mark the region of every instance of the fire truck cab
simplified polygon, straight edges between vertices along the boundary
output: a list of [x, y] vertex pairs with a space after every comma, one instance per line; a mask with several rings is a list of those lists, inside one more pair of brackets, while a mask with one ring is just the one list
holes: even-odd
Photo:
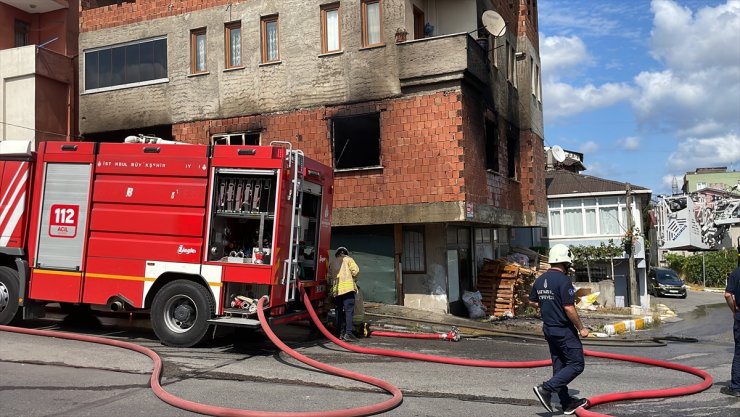
[[162, 343], [171, 346], [191, 347], [207, 337], [214, 325], [260, 327], [255, 313], [258, 298], [269, 295], [269, 318], [275, 324], [308, 317], [297, 295], [297, 281], [302, 281], [313, 303], [318, 307], [327, 294], [325, 281], [330, 235], [333, 175], [331, 168], [306, 157], [287, 142], [275, 142], [268, 146], [185, 145], [155, 142], [138, 143], [42, 142], [36, 152], [16, 146], [0, 146], [0, 324], [39, 316], [47, 303], [104, 307], [113, 311], [149, 311], [153, 330]]

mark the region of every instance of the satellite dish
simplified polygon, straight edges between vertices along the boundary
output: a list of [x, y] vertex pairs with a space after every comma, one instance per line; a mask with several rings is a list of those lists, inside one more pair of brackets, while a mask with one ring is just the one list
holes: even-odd
[[558, 146], [559, 145], [554, 145], [551, 149], [552, 154], [554, 159], [559, 162], [563, 162], [564, 161], [566, 157], [565, 152], [562, 147]]
[[481, 19], [484, 27], [488, 32], [491, 36], [498, 37], [503, 36], [506, 32], [506, 24], [501, 15], [496, 12], [492, 10], [486, 10], [482, 15]]

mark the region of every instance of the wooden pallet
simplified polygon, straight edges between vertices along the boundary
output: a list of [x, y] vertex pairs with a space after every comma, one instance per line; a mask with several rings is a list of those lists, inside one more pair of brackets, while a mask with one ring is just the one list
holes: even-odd
[[535, 271], [504, 259], [492, 260], [486, 259], [478, 277], [478, 289], [482, 296], [482, 302], [484, 306], [496, 316], [507, 314], [515, 315], [517, 306], [523, 302], [521, 298], [527, 296], [522, 294], [526, 278], [534, 275]]

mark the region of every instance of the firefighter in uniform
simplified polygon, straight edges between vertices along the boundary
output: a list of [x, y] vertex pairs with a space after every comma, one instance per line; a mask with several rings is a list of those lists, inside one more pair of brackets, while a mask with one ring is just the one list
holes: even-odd
[[335, 253], [335, 259], [330, 263], [328, 280], [330, 287], [330, 295], [333, 299], [335, 308], [335, 325], [340, 339], [347, 342], [354, 342], [358, 340], [352, 333], [353, 325], [353, 318], [355, 303], [355, 295], [358, 290], [356, 281], [359, 273], [359, 268], [356, 263], [348, 254], [347, 248], [343, 247], [339, 247]]
[[564, 414], [573, 414], [578, 408], [587, 404], [587, 400], [569, 396], [567, 385], [583, 372], [585, 365], [583, 347], [578, 336], [587, 337], [590, 331], [582, 324], [574, 306], [575, 290], [569, 277], [565, 274], [572, 262], [570, 249], [561, 243], [552, 247], [549, 253], [550, 269], [536, 279], [529, 297], [529, 303], [540, 309], [544, 334], [548, 344], [552, 360], [553, 374], [552, 378], [540, 385], [534, 387], [534, 392], [542, 404], [549, 412], [553, 412], [551, 401], [552, 394], [557, 392]]
[[740, 267], [739, 265], [729, 277], [725, 291], [724, 296], [728, 305], [733, 313], [734, 319], [734, 324], [733, 328], [734, 336], [734, 356], [732, 361], [731, 378], [729, 385], [721, 388], [720, 392], [724, 394], [736, 397], [740, 397], [740, 307]]

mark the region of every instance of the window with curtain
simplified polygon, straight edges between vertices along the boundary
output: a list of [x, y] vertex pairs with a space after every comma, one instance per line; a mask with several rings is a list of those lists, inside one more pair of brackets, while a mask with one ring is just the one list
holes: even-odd
[[266, 63], [279, 61], [279, 40], [278, 19], [278, 15], [273, 15], [275, 16], [263, 17], [261, 23], [262, 31], [262, 62]]
[[382, 44], [382, 38], [381, 34], [382, 24], [382, 7], [381, 9], [382, 0], [362, 0], [362, 15], [363, 45], [364, 47]]
[[615, 197], [605, 197], [601, 198], [576, 198], [548, 201], [550, 236], [618, 236], [624, 233], [626, 226], [626, 220], [625, 216], [626, 210], [623, 199], [619, 199]]
[[20, 47], [25, 46], [30, 44], [29, 36], [30, 30], [30, 24], [16, 19], [14, 27], [14, 47]]
[[339, 51], [341, 50], [341, 37], [340, 33], [341, 27], [341, 23], [340, 6], [338, 2], [328, 5], [321, 6], [322, 41], [322, 53], [327, 53]]
[[241, 22], [234, 22], [225, 25], [226, 52], [226, 68], [240, 67], [242, 65], [241, 58]]
[[206, 28], [202, 28], [191, 31], [191, 74], [206, 72]]

